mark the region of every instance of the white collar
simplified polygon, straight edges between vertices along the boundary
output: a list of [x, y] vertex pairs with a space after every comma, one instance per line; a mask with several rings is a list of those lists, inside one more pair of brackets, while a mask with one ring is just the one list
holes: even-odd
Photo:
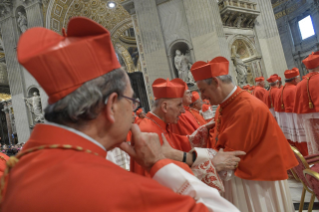
[[92, 138], [85, 134], [73, 128], [72, 128], [62, 125], [51, 122], [46, 122], [45, 124], [51, 125], [57, 127], [62, 128], [69, 131], [82, 137], [90, 141], [95, 144], [101, 148], [105, 151], [106, 151], [105, 147], [101, 144]]
[[235, 85], [233, 89], [228, 95], [221, 103], [225, 102], [228, 98], [229, 99], [236, 90], [237, 89], [237, 85], [236, 87]]

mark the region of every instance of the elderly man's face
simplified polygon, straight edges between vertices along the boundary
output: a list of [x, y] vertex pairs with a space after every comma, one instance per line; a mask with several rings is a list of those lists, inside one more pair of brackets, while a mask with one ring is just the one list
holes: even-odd
[[[115, 120], [112, 132], [113, 131], [114, 135], [118, 141], [124, 141], [126, 138], [126, 136], [130, 129], [132, 125], [132, 119], [133, 107], [133, 103], [130, 99], [122, 98], [118, 100], [118, 107], [117, 112], [115, 115]], [[128, 97], [133, 98], [134, 94], [134, 92], [132, 89], [130, 81], [128, 76], [126, 73], [125, 80], [127, 85], [123, 93], [124, 96]]]
[[175, 99], [171, 99], [165, 100], [165, 119], [166, 123], [177, 123], [181, 114], [181, 113], [185, 112], [182, 101], [182, 98], [173, 98]]
[[204, 81], [198, 81], [197, 83], [197, 87], [198, 87], [201, 93], [201, 98], [203, 99], [207, 99], [209, 100], [211, 105], [219, 105], [222, 100], [220, 97], [220, 89], [216, 83], [214, 82], [213, 82], [210, 84], [208, 84]]
[[189, 106], [192, 102], [192, 94], [190, 90], [186, 90], [183, 97], [183, 104], [187, 106]]

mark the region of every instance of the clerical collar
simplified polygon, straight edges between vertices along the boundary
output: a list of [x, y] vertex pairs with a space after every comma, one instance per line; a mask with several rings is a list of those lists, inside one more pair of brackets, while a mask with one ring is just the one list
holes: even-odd
[[159, 128], [165, 132], [167, 131], [167, 126], [169, 125], [165, 122], [155, 114], [151, 111], [147, 113], [146, 116], [148, 118], [152, 121], [157, 125], [158, 125]]
[[234, 86], [233, 90], [229, 93], [227, 97], [219, 104], [222, 104], [223, 103], [233, 95], [237, 88], [237, 86]]
[[46, 122], [45, 124], [51, 125], [53, 126], [62, 128], [69, 131], [82, 137], [90, 141], [101, 148], [105, 151], [106, 151], [105, 147], [101, 144], [92, 138], [85, 134], [73, 128], [68, 127], [66, 126], [51, 122]]

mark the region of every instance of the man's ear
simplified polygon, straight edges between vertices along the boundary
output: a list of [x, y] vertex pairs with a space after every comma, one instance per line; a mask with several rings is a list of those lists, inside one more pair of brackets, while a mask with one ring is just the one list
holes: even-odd
[[118, 94], [116, 93], [112, 93], [108, 98], [105, 108], [105, 114], [106, 118], [110, 123], [114, 123], [115, 121], [115, 115], [117, 111], [118, 105]]
[[220, 83], [218, 79], [215, 77], [213, 77], [212, 80], [211, 86], [218, 87], [219, 83]]
[[168, 102], [166, 101], [162, 101], [160, 105], [161, 108], [164, 113], [167, 113], [168, 109]]

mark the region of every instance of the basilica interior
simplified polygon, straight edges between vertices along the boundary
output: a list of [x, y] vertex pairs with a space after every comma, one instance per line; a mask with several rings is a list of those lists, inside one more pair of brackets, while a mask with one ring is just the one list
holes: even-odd
[[[61, 35], [72, 17], [83, 16], [91, 19], [108, 29], [119, 61], [123, 68], [129, 75], [133, 88], [145, 111], [149, 111], [154, 101], [152, 90], [152, 84], [156, 78], [180, 78], [187, 82], [191, 90], [197, 89], [189, 69], [195, 61], [208, 61], [217, 56], [222, 56], [231, 61], [230, 71], [236, 84], [241, 87], [246, 84], [255, 85], [254, 78], [262, 76], [266, 79], [275, 72], [283, 79], [285, 70], [295, 67], [299, 68], [301, 77], [307, 74], [306, 69], [302, 62], [308, 55], [319, 50], [319, 4], [317, 0], [0, 0], [0, 129], [1, 143], [9, 145], [26, 142], [36, 124], [44, 122], [43, 111], [47, 104], [48, 96], [33, 77], [19, 64], [16, 56], [19, 37], [27, 30], [34, 27], [45, 27]], [[289, 184], [297, 212], [300, 203], [302, 184], [290, 179]], [[319, 211], [319, 203], [316, 198], [313, 211]], [[309, 203], [311, 194], [307, 193], [304, 201]]]

